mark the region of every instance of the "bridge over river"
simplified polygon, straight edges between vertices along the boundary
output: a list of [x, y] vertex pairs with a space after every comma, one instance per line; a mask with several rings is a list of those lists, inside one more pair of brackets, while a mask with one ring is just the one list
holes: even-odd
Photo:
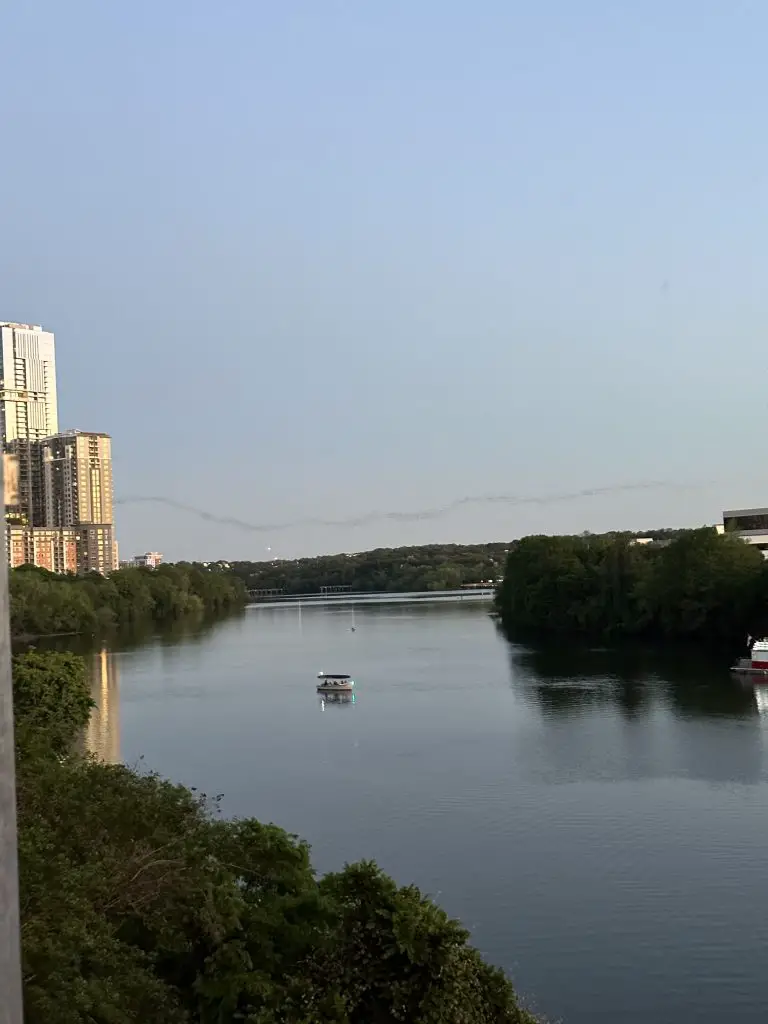
[[274, 589], [249, 590], [248, 595], [252, 603], [284, 603], [289, 604], [304, 603], [361, 603], [451, 600], [491, 600], [495, 592], [493, 587], [475, 587], [456, 590], [442, 590], [406, 593], [388, 592], [356, 592], [343, 588], [325, 588], [320, 592], [297, 594], [287, 594], [283, 591]]

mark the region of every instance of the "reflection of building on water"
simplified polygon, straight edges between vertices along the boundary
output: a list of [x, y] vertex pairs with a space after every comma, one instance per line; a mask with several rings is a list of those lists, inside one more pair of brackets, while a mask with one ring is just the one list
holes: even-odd
[[761, 685], [753, 687], [757, 707], [760, 714], [763, 715], [768, 714], [768, 687]]
[[347, 693], [325, 693], [321, 694], [321, 711], [326, 711], [326, 705], [353, 705], [354, 701], [354, 693], [345, 692]]
[[92, 657], [91, 696], [96, 705], [92, 712], [86, 735], [86, 746], [89, 751], [108, 763], [120, 763], [119, 684], [119, 671], [114, 654], [105, 649]]

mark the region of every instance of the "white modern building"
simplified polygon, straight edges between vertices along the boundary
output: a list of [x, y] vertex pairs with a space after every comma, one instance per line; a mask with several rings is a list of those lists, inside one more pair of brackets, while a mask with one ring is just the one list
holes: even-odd
[[58, 433], [58, 416], [54, 335], [37, 325], [0, 321], [0, 435], [4, 444], [14, 440], [38, 440]]
[[0, 440], [4, 451], [12, 454], [17, 464], [19, 503], [17, 507], [8, 510], [22, 525], [30, 525], [41, 519], [39, 467], [33, 449], [34, 443], [58, 432], [58, 415], [54, 335], [38, 325], [0, 321]]
[[748, 509], [732, 510], [723, 512], [723, 531], [727, 533], [733, 533], [740, 537], [746, 542], [757, 547], [768, 557], [768, 508], [750, 508]]

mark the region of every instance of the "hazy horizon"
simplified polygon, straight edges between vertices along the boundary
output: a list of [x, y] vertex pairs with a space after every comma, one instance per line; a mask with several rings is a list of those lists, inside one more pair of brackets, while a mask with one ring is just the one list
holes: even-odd
[[[120, 555], [160, 549], [170, 559], [261, 559], [409, 544], [503, 540], [529, 533], [645, 529], [716, 523], [724, 508], [768, 505], [756, 448], [768, 405], [760, 372], [768, 305], [764, 281], [767, 143], [758, 127], [768, 76], [761, 50], [768, 27], [768, 7], [650, 0], [640, 8], [618, 8], [604, 0], [525, 2], [378, 4], [353, 9], [337, 0], [261, 6], [235, 0], [217, 10], [197, 0], [123, 6], [34, 0], [6, 14], [2, 111], [6, 131], [0, 272], [0, 319], [39, 323], [56, 334], [60, 425], [112, 434]], [[382, 518], [332, 527], [318, 522], [433, 509], [480, 495], [516, 495], [525, 502], [465, 503], [437, 519]], [[155, 496], [269, 530], [212, 522], [171, 506], [130, 500]]]

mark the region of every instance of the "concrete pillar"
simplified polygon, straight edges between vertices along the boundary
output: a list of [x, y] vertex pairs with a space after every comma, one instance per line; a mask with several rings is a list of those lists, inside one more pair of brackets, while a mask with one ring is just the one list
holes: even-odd
[[1, 461], [4, 501], [1, 527], [3, 538], [0, 553], [0, 1024], [22, 1024], [22, 1008], [19, 911], [15, 769], [9, 616], [8, 571], [4, 533], [6, 528], [4, 510], [8, 497], [5, 488], [4, 457]]

